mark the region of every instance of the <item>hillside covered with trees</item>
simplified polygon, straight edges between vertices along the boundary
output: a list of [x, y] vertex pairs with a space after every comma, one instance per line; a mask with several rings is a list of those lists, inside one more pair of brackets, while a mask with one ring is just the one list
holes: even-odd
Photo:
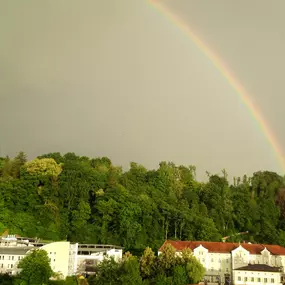
[[161, 162], [157, 170], [149, 170], [135, 163], [131, 163], [129, 170], [124, 172], [121, 167], [114, 166], [108, 158], [96, 158], [80, 157], [71, 152], [66, 154], [54, 153], [43, 155], [31, 161], [27, 161], [25, 154], [21, 152], [14, 158], [0, 158], [0, 232], [8, 229], [10, 234], [19, 234], [23, 236], [36, 237], [46, 240], [67, 240], [85, 243], [119, 244], [134, 253], [140, 252], [148, 246], [156, 250], [166, 239], [220, 241], [222, 237], [244, 231], [249, 231], [248, 235], [229, 239], [229, 241], [237, 241], [243, 239], [253, 242], [285, 245], [285, 199], [284, 178], [272, 172], [257, 172], [250, 177], [235, 178], [232, 184], [228, 182], [226, 172], [222, 170], [222, 175], [209, 175], [208, 182], [198, 182], [195, 177], [195, 166], [177, 166], [173, 163]]

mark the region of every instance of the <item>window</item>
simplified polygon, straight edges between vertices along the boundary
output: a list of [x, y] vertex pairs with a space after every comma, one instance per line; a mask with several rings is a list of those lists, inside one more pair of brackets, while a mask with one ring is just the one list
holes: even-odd
[[248, 278], [246, 277], [244, 277], [244, 281], [247, 282]]
[[215, 259], [211, 258], [211, 262], [214, 262], [214, 260]]
[[50, 252], [50, 256], [52, 253], [53, 252]]
[[9, 259], [10, 261], [11, 257], [10, 255], [8, 259]]
[[203, 257], [202, 262], [205, 262], [205, 258], [204, 259]]
[[241, 277], [239, 275], [238, 280], [239, 281], [241, 281]]
[[18, 259], [19, 260], [22, 258], [19, 256]]
[[1, 268], [3, 268], [3, 264], [1, 264]]
[[12, 256], [12, 260], [14, 260], [14, 256]]
[[226, 272], [228, 272], [228, 268], [226, 268]]
[[274, 278], [271, 278], [271, 283], [274, 283]]
[[221, 259], [219, 258], [218, 262], [219, 260], [219, 263], [221, 263]]
[[254, 282], [254, 277], [251, 277], [251, 282]]
[[257, 281], [257, 282], [261, 282], [261, 280], [258, 276]]
[[8, 264], [8, 268], [10, 268], [10, 264]]
[[211, 271], [214, 271], [214, 269], [215, 268], [211, 267]]
[[264, 283], [267, 283], [267, 278], [264, 278]]
[[13, 268], [13, 264], [11, 264], [11, 268]]
[[0, 259], [1, 261], [1, 257], [0, 255]]
[[229, 263], [229, 261], [230, 260], [226, 259], [226, 263]]

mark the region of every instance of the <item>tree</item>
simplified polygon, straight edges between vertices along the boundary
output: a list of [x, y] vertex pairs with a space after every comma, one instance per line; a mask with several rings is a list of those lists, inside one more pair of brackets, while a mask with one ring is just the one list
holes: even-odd
[[163, 249], [161, 254], [158, 257], [158, 269], [159, 271], [167, 276], [172, 273], [173, 268], [177, 265], [177, 261], [176, 252], [175, 248], [171, 245], [170, 244], [166, 244], [166, 245]]
[[0, 274], [0, 284], [3, 285], [9, 285], [13, 284], [15, 278], [12, 276], [8, 274]]
[[201, 281], [205, 273], [205, 270], [201, 263], [193, 256], [190, 256], [190, 257], [186, 264], [186, 271], [188, 275], [189, 280], [189, 284], [196, 284], [200, 281]]
[[148, 279], [146, 278], [151, 278], [154, 276], [156, 267], [156, 258], [154, 253], [151, 248], [147, 247], [144, 251], [144, 252], [141, 258], [140, 259], [140, 270], [143, 278]]
[[126, 284], [131, 285], [141, 285], [142, 283], [142, 279], [140, 275], [140, 268], [139, 263], [137, 257], [131, 255], [127, 253], [126, 253], [123, 258], [120, 268], [120, 275], [119, 279], [122, 285]]
[[[234, 236], [229, 241], [240, 241], [245, 238], [254, 243], [266, 243], [285, 244], [285, 196], [284, 177], [270, 171], [257, 171], [250, 177], [236, 178], [231, 186], [227, 174], [223, 169], [221, 176], [209, 174], [208, 181], [201, 182], [196, 179], [194, 166], [178, 166], [171, 162], [161, 162], [158, 169], [150, 170], [139, 164], [131, 163], [129, 170], [123, 171], [121, 167], [113, 165], [109, 158], [90, 158], [72, 153], [62, 154], [57, 152], [42, 155], [35, 159], [27, 162], [25, 154], [21, 152], [14, 158], [0, 158], [0, 232], [8, 229], [9, 233], [52, 240], [66, 239], [83, 243], [104, 243], [120, 245], [139, 256], [148, 245], [156, 252], [166, 239], [177, 240], [196, 240], [221, 241], [221, 237], [244, 231], [251, 232], [248, 236]], [[156, 266], [146, 267], [140, 259], [141, 274], [144, 281], [154, 277]], [[169, 273], [173, 277], [173, 267]]]
[[176, 285], [195, 284], [201, 280], [205, 273], [205, 270], [201, 263], [193, 256], [192, 251], [188, 249], [184, 249], [179, 255], [176, 254], [176, 250], [170, 244], [166, 244], [163, 248], [161, 253], [157, 259], [156, 263], [158, 264], [157, 270], [154, 273], [154, 277], [149, 280], [155, 284], [178, 284]]
[[[186, 268], [180, 265], [179, 265], [174, 268], [173, 277], [173, 285], [186, 285], [189, 279], [188, 277], [187, 270]], [[193, 284], [195, 284], [194, 282]]]
[[139, 263], [137, 257], [133, 256], [128, 252], [124, 255], [122, 260], [117, 262], [112, 258], [106, 257], [98, 266], [95, 275], [89, 277], [89, 284], [92, 285], [113, 285], [111, 284], [118, 285], [122, 285], [126, 284], [133, 285], [138, 285], [142, 284], [142, 280], [140, 274], [140, 270]]
[[38, 249], [32, 251], [19, 262], [18, 267], [18, 268], [22, 270], [20, 271], [19, 278], [22, 280], [23, 284], [30, 285], [38, 285], [47, 284], [48, 280], [52, 276], [53, 272], [50, 265], [49, 260], [48, 253], [44, 250], [38, 250]]
[[55, 160], [52, 158], [43, 158], [41, 159], [37, 158], [33, 160], [26, 163], [25, 166], [26, 171], [31, 175], [42, 176], [49, 176], [58, 177], [62, 170], [61, 164], [57, 164]]
[[120, 266], [114, 259], [115, 258], [105, 258], [98, 266], [96, 271], [96, 275], [90, 276], [89, 280], [89, 285], [114, 285], [118, 284], [118, 281]]

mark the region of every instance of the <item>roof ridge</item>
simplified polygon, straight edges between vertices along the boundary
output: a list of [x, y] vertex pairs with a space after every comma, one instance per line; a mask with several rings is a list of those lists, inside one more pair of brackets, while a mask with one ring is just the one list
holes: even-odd
[[242, 243], [214, 241], [192, 241], [170, 240], [166, 240], [160, 248], [160, 250], [168, 243], [172, 244], [177, 250], [181, 250], [185, 248], [190, 248], [193, 250], [201, 245], [208, 249], [209, 252], [224, 253], [229, 253], [240, 246], [252, 254], [260, 254], [266, 248], [271, 254], [276, 255], [285, 255], [285, 247], [278, 245], [255, 244], [249, 243]]

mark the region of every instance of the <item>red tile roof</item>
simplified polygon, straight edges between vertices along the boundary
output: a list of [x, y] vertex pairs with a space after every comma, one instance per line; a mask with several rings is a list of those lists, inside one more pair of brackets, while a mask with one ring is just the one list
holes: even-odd
[[266, 248], [271, 254], [276, 255], [285, 255], [285, 248], [278, 245], [255, 244], [244, 243], [240, 243], [216, 242], [194, 241], [175, 241], [167, 240], [161, 247], [159, 250], [161, 251], [166, 244], [170, 244], [178, 251], [180, 251], [186, 248], [191, 248], [189, 249], [194, 250], [196, 248], [201, 245], [206, 248], [209, 252], [220, 253], [231, 253], [231, 251], [239, 247], [240, 245], [245, 249], [251, 253], [249, 254], [259, 254]]

